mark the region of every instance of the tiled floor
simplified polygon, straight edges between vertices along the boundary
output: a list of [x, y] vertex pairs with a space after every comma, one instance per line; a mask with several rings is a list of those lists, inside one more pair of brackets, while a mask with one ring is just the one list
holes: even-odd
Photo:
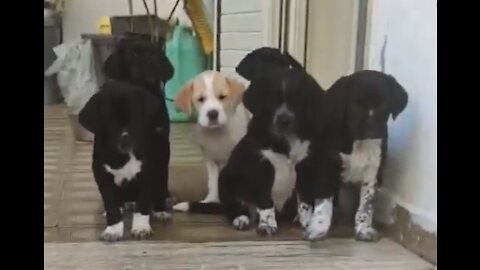
[[[91, 153], [91, 143], [76, 142], [73, 138], [65, 110], [62, 106], [45, 107], [44, 122], [44, 236], [45, 246], [45, 269], [138, 269], [138, 265], [143, 265], [140, 269], [281, 269], [305, 269], [309, 267], [317, 269], [432, 269], [430, 265], [386, 238], [377, 244], [361, 244], [349, 239], [331, 239], [326, 242], [317, 244], [320, 249], [311, 249], [308, 243], [302, 241], [288, 242], [277, 242], [283, 240], [300, 240], [301, 231], [295, 226], [281, 226], [280, 234], [268, 241], [258, 237], [253, 229], [243, 232], [233, 230], [220, 216], [175, 214], [173, 221], [167, 224], [153, 224], [154, 234], [152, 241], [141, 242], [127, 241], [108, 246], [97, 241], [104, 224], [101, 200], [90, 171]], [[182, 200], [186, 198], [199, 199], [205, 194], [205, 173], [197, 147], [193, 144], [190, 125], [176, 124], [172, 126], [172, 159], [170, 173], [170, 190], [177, 199]], [[332, 231], [333, 236], [351, 236], [351, 231], [339, 227]], [[228, 256], [221, 260], [216, 259], [222, 254]], [[225, 243], [225, 241], [238, 241], [234, 243]], [[255, 239], [256, 242], [243, 242]], [[204, 243], [220, 241], [223, 243]]]

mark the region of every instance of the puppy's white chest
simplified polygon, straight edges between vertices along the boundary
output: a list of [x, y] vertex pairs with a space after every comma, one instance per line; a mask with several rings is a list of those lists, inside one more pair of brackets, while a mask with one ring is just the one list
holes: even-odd
[[354, 142], [352, 153], [348, 155], [340, 153], [343, 163], [342, 178], [343, 182], [374, 182], [376, 179], [381, 158], [381, 147], [382, 139], [368, 139], [366, 140], [358, 140]]
[[296, 183], [296, 173], [295, 168], [296, 164], [303, 160], [308, 154], [308, 150], [310, 142], [309, 141], [299, 142], [301, 141], [296, 141], [291, 144], [291, 149], [288, 158], [286, 155], [274, 152], [271, 150], [262, 150], [261, 152], [262, 156], [268, 160], [272, 165], [274, 169], [274, 178], [271, 195], [275, 207], [278, 211], [282, 210], [286, 201], [291, 195]]
[[141, 170], [141, 168], [142, 162], [136, 158], [133, 154], [129, 154], [130, 158], [126, 164], [122, 167], [118, 169], [112, 169], [109, 165], [105, 164], [104, 166], [106, 171], [113, 175], [114, 177], [114, 181], [116, 185], [121, 186], [121, 185], [124, 180], [129, 181], [133, 179]]

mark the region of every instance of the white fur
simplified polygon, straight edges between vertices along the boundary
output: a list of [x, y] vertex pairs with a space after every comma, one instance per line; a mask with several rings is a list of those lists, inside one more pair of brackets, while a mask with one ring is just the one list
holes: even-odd
[[132, 153], [128, 153], [130, 158], [124, 166], [118, 169], [112, 169], [109, 165], [105, 164], [104, 163], [105, 170], [114, 176], [114, 181], [116, 185], [121, 186], [122, 182], [125, 180], [129, 181], [133, 179], [141, 170], [142, 162], [136, 159], [136, 158]]
[[275, 211], [274, 207], [269, 209], [257, 209], [257, 212], [259, 216], [259, 220], [258, 227], [259, 230], [268, 233], [266, 234], [271, 234], [277, 231], [278, 227], [275, 215]]
[[298, 205], [297, 210], [298, 216], [298, 220], [303, 228], [307, 228], [311, 220], [313, 213], [313, 208], [309, 205], [305, 204], [307, 203], [300, 202]]
[[[197, 108], [198, 112], [198, 123], [203, 127], [213, 127], [220, 126], [224, 125], [227, 121], [227, 115], [223, 106], [221, 102], [216, 95], [213, 86], [214, 73], [210, 72], [206, 72], [201, 76], [204, 82], [205, 86], [205, 90], [203, 94], [204, 102]], [[212, 125], [207, 115], [207, 113], [212, 110], [218, 111], [218, 124]]]
[[325, 238], [330, 228], [333, 211], [333, 201], [331, 197], [327, 199], [323, 199], [315, 205], [313, 214], [311, 218], [310, 222], [305, 232], [305, 238], [309, 240], [319, 240]]
[[382, 139], [368, 139], [366, 140], [358, 140], [353, 143], [353, 149], [350, 155], [340, 153], [343, 163], [343, 167], [342, 178], [344, 182], [361, 182], [365, 183], [376, 182], [376, 176], [380, 165], [381, 155], [381, 147]]
[[133, 216], [132, 226], [131, 233], [135, 236], [139, 236], [144, 237], [150, 234], [152, 230], [150, 224], [150, 216], [148, 215], [143, 215], [139, 213], [134, 213]]
[[113, 225], [107, 226], [107, 227], [103, 232], [101, 235], [102, 239], [106, 240], [107, 241], [116, 241], [121, 239], [122, 237], [123, 239], [124, 229], [124, 222], [122, 221], [119, 222]]
[[189, 210], [189, 203], [187, 202], [181, 202], [179, 203], [174, 205], [173, 208], [174, 211], [183, 212], [188, 212]]
[[171, 213], [164, 211], [160, 211], [162, 212], [154, 212], [153, 214], [154, 218], [164, 222], [167, 221], [169, 221], [171, 219], [172, 215]]
[[206, 161], [208, 177], [208, 190], [209, 192], [207, 196], [202, 202], [205, 203], [215, 202], [219, 202], [218, 187], [218, 180], [219, 172], [221, 168], [218, 164], [208, 159]]
[[[206, 72], [201, 76], [206, 86], [203, 94], [205, 101], [196, 108], [198, 115], [196, 131], [196, 139], [202, 150], [206, 164], [208, 176], [208, 193], [203, 202], [218, 202], [218, 174], [228, 160], [232, 151], [235, 146], [245, 134], [247, 129], [248, 123], [251, 119], [251, 115], [241, 102], [231, 110], [226, 110], [216, 95], [213, 88], [213, 73]], [[213, 109], [219, 111], [218, 124], [215, 128], [210, 127], [207, 112]], [[176, 208], [185, 209], [184, 205]]]
[[249, 225], [250, 220], [249, 217], [245, 216], [246, 215], [242, 215], [237, 217], [233, 220], [232, 224], [234, 227], [235, 228], [239, 230], [242, 230], [248, 227]]
[[306, 157], [308, 153], [309, 141], [300, 142], [299, 140], [296, 140], [291, 143], [291, 149], [288, 157], [282, 154], [276, 153], [269, 149], [267, 150], [261, 150], [261, 155], [270, 162], [274, 168], [275, 173], [274, 180], [271, 192], [271, 196], [275, 207], [278, 211], [281, 211], [286, 201], [291, 195], [295, 185], [296, 179], [295, 165]]

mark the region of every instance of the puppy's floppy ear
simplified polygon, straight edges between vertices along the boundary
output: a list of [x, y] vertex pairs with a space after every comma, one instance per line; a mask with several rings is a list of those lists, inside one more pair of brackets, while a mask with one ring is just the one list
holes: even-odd
[[245, 91], [246, 90], [244, 84], [243, 84], [237, 80], [228, 76], [226, 76], [226, 81], [230, 89], [232, 96], [233, 105], [236, 106], [242, 101], [242, 98]]
[[101, 96], [101, 92], [98, 92], [91, 97], [84, 106], [79, 113], [78, 119], [80, 124], [86, 129], [94, 134], [97, 133], [102, 125], [101, 120], [102, 119], [100, 107]]
[[243, 103], [246, 108], [253, 114], [261, 114], [262, 111], [266, 100], [264, 99], [265, 93], [264, 93], [266, 89], [262, 89], [262, 84], [263, 84], [261, 79], [256, 79], [252, 81], [251, 82], [247, 89], [244, 93], [243, 98]]
[[175, 99], [175, 107], [182, 111], [188, 115], [192, 115], [192, 101], [194, 78], [183, 85], [178, 93], [176, 94]]
[[284, 55], [286, 58], [288, 62], [292, 67], [292, 68], [301, 69], [303, 70], [304, 68], [300, 63], [287, 52], [285, 52]]
[[172, 78], [174, 74], [174, 67], [166, 56], [163, 52], [162, 57], [162, 71], [161, 69], [162, 80], [164, 84]]
[[252, 52], [248, 54], [240, 61], [240, 62], [235, 69], [235, 71], [243, 77], [248, 80], [252, 80], [252, 76], [254, 75], [254, 56]]
[[389, 102], [393, 119], [395, 120], [398, 115], [404, 110], [408, 102], [408, 95], [404, 88], [399, 84], [393, 76], [389, 76], [389, 84], [390, 82], [389, 88], [391, 92], [390, 96], [388, 97], [390, 98]]
[[324, 105], [322, 109], [324, 114], [321, 116], [326, 118], [324, 120], [333, 121], [337, 124], [341, 123], [345, 120], [346, 115], [348, 96], [351, 80], [351, 75], [349, 76], [344, 76], [339, 79], [330, 87], [326, 93]]
[[307, 90], [307, 95], [305, 96], [306, 106], [305, 104], [307, 114], [306, 115], [306, 122], [309, 128], [315, 129], [320, 128], [321, 122], [321, 118], [322, 108], [324, 104], [324, 101], [326, 93], [317, 82], [314, 78], [307, 74], [303, 87]]

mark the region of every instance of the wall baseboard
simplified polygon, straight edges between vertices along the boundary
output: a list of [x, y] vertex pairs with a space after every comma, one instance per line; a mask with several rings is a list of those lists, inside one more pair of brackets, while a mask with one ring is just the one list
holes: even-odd
[[377, 227], [381, 229], [386, 235], [406, 248], [424, 258], [435, 265], [437, 264], [437, 235], [426, 231], [419, 226], [414, 224], [409, 211], [401, 206], [396, 206], [393, 210], [393, 223], [388, 224], [377, 222]]

